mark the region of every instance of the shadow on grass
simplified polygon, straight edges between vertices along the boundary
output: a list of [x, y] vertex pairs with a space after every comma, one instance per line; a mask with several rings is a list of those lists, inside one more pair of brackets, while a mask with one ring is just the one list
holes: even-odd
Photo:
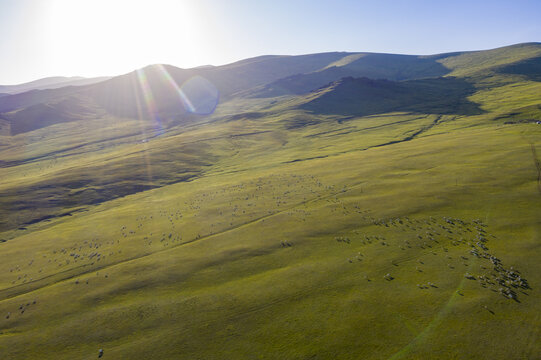
[[502, 67], [498, 69], [498, 73], [506, 74], [521, 75], [532, 81], [541, 81], [541, 55], [540, 57], [536, 57], [525, 60], [508, 65]]
[[355, 78], [347, 77], [319, 90], [320, 96], [302, 106], [306, 110], [320, 114], [352, 115], [361, 116], [372, 115], [400, 111], [425, 114], [440, 114], [473, 115], [482, 114], [483, 110], [475, 103], [466, 99], [476, 91], [473, 85], [462, 79], [450, 77], [445, 77], [398, 82], [385, 80], [374, 80], [366, 78]]

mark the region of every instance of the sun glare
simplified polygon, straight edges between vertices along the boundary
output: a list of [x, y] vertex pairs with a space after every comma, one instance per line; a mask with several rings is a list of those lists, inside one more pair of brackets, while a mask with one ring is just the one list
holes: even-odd
[[55, 0], [49, 10], [47, 32], [47, 41], [50, 49], [48, 61], [65, 64], [66, 69], [70, 72], [77, 73], [77, 69], [90, 68], [95, 69], [97, 75], [107, 75], [112, 72], [124, 72], [153, 63], [199, 63], [198, 43], [205, 42], [209, 31], [208, 22], [203, 22], [194, 2], [166, 0], [143, 1], [105, 0], [82, 1], [72, 0]]

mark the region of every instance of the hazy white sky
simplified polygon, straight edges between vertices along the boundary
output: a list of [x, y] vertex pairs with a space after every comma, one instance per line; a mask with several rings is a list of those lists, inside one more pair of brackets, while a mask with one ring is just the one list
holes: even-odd
[[541, 0], [459, 0], [449, 1], [427, 0], [340, 0], [329, 1], [307, 0], [192, 0], [0, 0], [0, 85], [25, 82], [48, 76], [86, 76], [117, 75], [154, 63], [166, 63], [181, 67], [191, 67], [208, 64], [217, 65], [264, 54], [298, 54], [331, 51], [363, 51], [420, 54], [429, 54], [453, 51], [485, 49], [522, 42], [541, 41]]

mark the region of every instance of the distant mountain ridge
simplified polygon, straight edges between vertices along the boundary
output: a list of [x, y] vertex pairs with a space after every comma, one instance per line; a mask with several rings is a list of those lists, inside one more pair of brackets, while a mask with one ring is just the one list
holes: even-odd
[[49, 77], [25, 83], [14, 85], [0, 85], [0, 94], [15, 94], [33, 90], [53, 89], [68, 86], [78, 86], [87, 85], [103, 81], [112, 78], [108, 76], [89, 78], [75, 76], [71, 77], [66, 77], [58, 76], [56, 77]]
[[[515, 78], [538, 80], [541, 66], [541, 43], [526, 43], [490, 50], [441, 54], [426, 56], [369, 53], [333, 52], [294, 56], [270, 55], [256, 57], [221, 66], [205, 66], [189, 69], [183, 69], [168, 65], [151, 65], [139, 70], [105, 80], [60, 78], [44, 79], [29, 83], [33, 86], [54, 86], [56, 89], [34, 90], [16, 94], [0, 96], [0, 119], [10, 124], [11, 136], [59, 123], [94, 119], [108, 116], [148, 120], [157, 117], [165, 123], [178, 123], [192, 117], [193, 110], [208, 100], [203, 98], [206, 91], [215, 92], [215, 101], [226, 102], [236, 98], [254, 99], [287, 96], [300, 96], [299, 109], [317, 112], [360, 115], [399, 110], [441, 113], [450, 111], [459, 114], [480, 112], [477, 106], [466, 99], [476, 87], [488, 86], [492, 82], [511, 81]], [[189, 80], [199, 78], [215, 90], [183, 87]], [[72, 86], [83, 81], [95, 81], [91, 84]], [[301, 100], [303, 96], [311, 93], [310, 99]], [[389, 81], [371, 82], [366, 79]]]

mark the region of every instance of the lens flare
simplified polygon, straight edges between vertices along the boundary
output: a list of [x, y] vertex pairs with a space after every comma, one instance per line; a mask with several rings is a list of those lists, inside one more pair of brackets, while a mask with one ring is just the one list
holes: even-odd
[[156, 122], [157, 130], [160, 133], [164, 132], [161, 120], [158, 114], [158, 112], [152, 91], [147, 79], [146, 75], [143, 69], [138, 69], [136, 72], [138, 81], [140, 86], [149, 116]]
[[153, 95], [150, 87], [145, 73], [143, 69], [136, 70], [138, 80], [141, 87], [146, 105], [150, 116], [152, 117], [156, 116], [156, 107]]
[[179, 87], [177, 83], [163, 65], [158, 65], [157, 68], [161, 77], [176, 91], [185, 110], [191, 113], [203, 115], [208, 115], [213, 113], [217, 106], [219, 101], [219, 91], [211, 82], [203, 77], [198, 75], [191, 78], [186, 81]]
[[219, 101], [219, 91], [210, 81], [201, 76], [197, 75], [184, 82], [180, 88], [181, 91], [189, 98], [193, 108], [192, 113], [203, 115], [208, 115], [214, 113]]
[[[143, 106], [142, 106], [137, 84], [132, 83], [134, 92], [135, 93], [137, 110], [140, 127], [141, 134], [143, 134], [144, 138], [142, 142], [145, 150], [142, 153], [143, 160], [145, 164], [148, 182], [153, 180], [153, 176], [151, 160], [149, 156], [147, 140], [148, 140], [148, 136], [144, 122], [145, 117], [143, 113]], [[141, 71], [142, 76], [138, 70], [137, 75], [137, 80], [133, 79], [131, 80], [135, 82], [137, 81], [143, 90], [143, 85], [141, 85], [141, 77], [145, 76], [143, 72]], [[150, 93], [149, 97], [152, 98], [152, 94]], [[146, 88], [148, 89], [148, 84], [146, 84]]]
[[164, 66], [160, 64], [161, 65], [157, 65], [158, 70], [161, 75], [169, 85], [171, 85], [179, 96], [180, 99], [182, 104], [186, 110], [190, 112], [194, 112], [196, 110], [195, 109], [189, 98], [186, 96], [182, 90], [171, 76]]

